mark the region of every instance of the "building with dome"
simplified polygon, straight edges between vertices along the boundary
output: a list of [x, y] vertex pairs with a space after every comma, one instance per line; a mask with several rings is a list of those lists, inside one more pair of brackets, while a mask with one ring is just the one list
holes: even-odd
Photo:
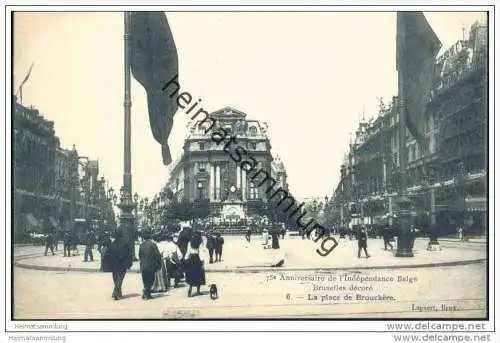
[[[264, 188], [242, 168], [240, 163], [235, 163], [232, 153], [227, 147], [226, 141], [220, 143], [213, 140], [213, 130], [208, 131], [203, 121], [199, 121], [192, 126], [188, 135], [184, 142], [182, 156], [171, 165], [166, 186], [173, 192], [173, 201], [194, 203], [202, 201], [209, 204], [209, 216], [224, 221], [238, 222], [253, 215], [265, 215], [268, 198]], [[275, 182], [274, 187], [288, 190], [286, 170], [283, 163], [278, 157], [274, 158], [271, 153], [271, 145], [267, 132], [267, 124], [247, 118], [247, 114], [230, 107], [225, 107], [208, 115], [217, 123], [217, 127], [223, 128], [228, 133], [227, 137], [233, 136], [239, 150], [244, 149], [249, 156], [256, 161], [259, 169], [267, 172]]]

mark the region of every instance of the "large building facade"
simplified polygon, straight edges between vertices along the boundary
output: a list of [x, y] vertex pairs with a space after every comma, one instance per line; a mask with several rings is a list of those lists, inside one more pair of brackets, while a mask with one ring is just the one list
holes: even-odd
[[[455, 232], [458, 226], [465, 226], [472, 232], [480, 234], [487, 230], [486, 214], [487, 208], [487, 166], [488, 142], [487, 138], [488, 102], [487, 51], [486, 26], [476, 22], [471, 28], [469, 38], [459, 41], [438, 58], [434, 86], [426, 111], [426, 144], [424, 153], [407, 131], [406, 138], [407, 171], [409, 187], [407, 191], [414, 202], [413, 216], [415, 224], [425, 229], [434, 228], [443, 234]], [[330, 225], [347, 226], [359, 223], [369, 224], [390, 223], [393, 212], [393, 200], [397, 193], [399, 178], [399, 150], [398, 133], [399, 127], [397, 97], [394, 97], [389, 105], [381, 103], [378, 117], [360, 123], [340, 169], [340, 180], [329, 203], [330, 213]]]
[[70, 150], [61, 148], [59, 139], [55, 134], [54, 123], [44, 118], [37, 109], [19, 104], [14, 96], [12, 119], [13, 123], [12, 136], [12, 181], [13, 204], [12, 213], [13, 237], [14, 241], [28, 241], [30, 232], [44, 232], [47, 228], [42, 225], [41, 220], [48, 221], [59, 230], [70, 229], [72, 221], [76, 218], [94, 220], [115, 219], [109, 218], [110, 204], [106, 197], [105, 190], [104, 178], [98, 176], [99, 170], [97, 161], [90, 161], [85, 157], [79, 156], [75, 146]]
[[[174, 162], [170, 170], [167, 188], [171, 189], [176, 200], [181, 201], [195, 202], [198, 198], [209, 202], [210, 215], [225, 221], [238, 221], [253, 215], [264, 214], [263, 208], [268, 201], [267, 197], [257, 180], [252, 179], [239, 163], [235, 163], [230, 150], [224, 149], [226, 142], [218, 143], [213, 137], [212, 132], [206, 130], [206, 125], [200, 122], [191, 128], [190, 132], [184, 143], [183, 154], [179, 160]], [[248, 119], [245, 113], [229, 107], [226, 107], [210, 114], [210, 118], [214, 119], [218, 126], [224, 129], [228, 136], [234, 136], [238, 146], [244, 148], [252, 158], [256, 160], [258, 164], [257, 168], [267, 172], [276, 182], [275, 186], [287, 190], [287, 177], [284, 165], [278, 158], [274, 159], [271, 153], [271, 146], [267, 133], [267, 125], [255, 120]]]

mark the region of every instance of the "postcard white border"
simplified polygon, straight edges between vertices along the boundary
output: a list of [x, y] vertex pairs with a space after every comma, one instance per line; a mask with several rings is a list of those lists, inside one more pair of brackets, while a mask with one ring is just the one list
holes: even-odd
[[[192, 321], [78, 321], [66, 322], [70, 331], [238, 331], [301, 331], [386, 332], [386, 321], [343, 321], [329, 320], [307, 321]], [[310, 6], [316, 3], [321, 5], [325, 2], [308, 2], [308, 6], [216, 6], [218, 7], [204, 5], [188, 8], [184, 5], [207, 3], [203, 2], [183, 1], [184, 6], [168, 5], [167, 1], [161, 3], [149, 1], [149, 3], [177, 11], [217, 11], [221, 10], [242, 11], [248, 10], [257, 11], [365, 11], [393, 11], [399, 9], [402, 1], [387, 1], [381, 6], [368, 1], [355, 1], [356, 6]], [[490, 123], [495, 125], [494, 129], [498, 131], [498, 124], [494, 119], [493, 112], [495, 104], [494, 83], [496, 72], [494, 68], [494, 58], [496, 47], [493, 40], [493, 34], [498, 14], [494, 12], [492, 7], [493, 1], [483, 2], [479, 5], [469, 6], [468, 1], [441, 1], [439, 6], [433, 1], [419, 1], [419, 4], [412, 3], [413, 7], [405, 7], [405, 10], [434, 11], [490, 11], [490, 42], [490, 103]], [[77, 11], [81, 10], [110, 11], [123, 11], [134, 2], [120, 1], [120, 6], [100, 6], [101, 1], [86, 1], [83, 7], [81, 1], [75, 2], [78, 6], [63, 6], [53, 1], [54, 6], [33, 6], [34, 1], [17, 1], [11, 6], [2, 8], [6, 23], [5, 29], [6, 45], [6, 68], [1, 72], [5, 74], [5, 90], [10, 92], [11, 72], [8, 68], [11, 62], [10, 15], [7, 11], [17, 10], [44, 11]], [[494, 138], [493, 132], [490, 132], [489, 169], [490, 200], [489, 207], [490, 219], [489, 274], [490, 320], [485, 324], [488, 331], [494, 331], [494, 319], [498, 314], [498, 308], [493, 302], [496, 297], [493, 276], [499, 271], [494, 259], [497, 240], [494, 224], [495, 202], [492, 194], [496, 194], [494, 158], [496, 155], [498, 142]], [[6, 172], [10, 166], [10, 157], [8, 151], [5, 157], [5, 166], [2, 170], [6, 177], [5, 190], [6, 198], [0, 201], [7, 211], [3, 215], [10, 214], [6, 218], [5, 234], [1, 239], [6, 249], [7, 262], [1, 267], [6, 276], [5, 292], [7, 299], [5, 309], [6, 331], [24, 332], [15, 330], [14, 322], [10, 320], [11, 312], [10, 294], [11, 265], [10, 198], [10, 175]], [[6, 103], [6, 122], [1, 124], [4, 131], [10, 126], [10, 102]], [[10, 146], [10, 130], [6, 135], [7, 146], [1, 149], [3, 155]], [[74, 332], [71, 336], [71, 341], [80, 341]], [[152, 6], [141, 6], [135, 9], [150, 9]], [[292, 1], [287, 4], [304, 4], [304, 2]], [[266, 4], [268, 1], [255, 1], [256, 4]], [[397, 321], [397, 323], [406, 323], [415, 321]], [[391, 332], [383, 336], [392, 337]], [[374, 336], [369, 336], [370, 341], [374, 340]], [[351, 339], [350, 335], [346, 333], [345, 337]], [[89, 339], [81, 336], [81, 341]], [[24, 7], [19, 6], [24, 4], [32, 6]], [[218, 4], [226, 4], [229, 2], [218, 2]], [[90, 4], [99, 6], [88, 7]], [[21, 321], [27, 324], [31, 321]], [[100, 333], [97, 337], [104, 337]], [[7, 95], [6, 100], [11, 98]], [[60, 333], [49, 333], [55, 335]]]

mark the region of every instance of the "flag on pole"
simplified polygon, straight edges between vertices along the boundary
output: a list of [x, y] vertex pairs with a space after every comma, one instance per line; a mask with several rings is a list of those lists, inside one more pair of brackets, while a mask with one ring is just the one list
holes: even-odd
[[165, 91], [165, 85], [171, 81], [176, 84], [178, 76], [178, 56], [174, 40], [166, 17], [163, 12], [131, 12], [130, 23], [130, 62], [132, 75], [146, 89], [150, 126], [155, 140], [162, 145], [162, 152], [163, 162], [166, 166], [172, 162], [168, 141], [173, 123], [173, 118], [178, 108], [177, 97], [172, 95], [177, 87], [173, 86]]
[[401, 76], [401, 82], [400, 89], [403, 93], [406, 104], [406, 126], [411, 134], [422, 148], [426, 150], [425, 139], [425, 108], [428, 101], [434, 75], [436, 57], [441, 47], [441, 43], [424, 16], [423, 12], [397, 12], [397, 69]]
[[31, 74], [32, 68], [34, 64], [35, 63], [32, 63], [28, 71], [28, 72], [23, 80], [20, 85], [17, 93], [19, 93], [20, 99], [21, 105], [22, 103], [22, 89], [23, 85], [27, 82]]

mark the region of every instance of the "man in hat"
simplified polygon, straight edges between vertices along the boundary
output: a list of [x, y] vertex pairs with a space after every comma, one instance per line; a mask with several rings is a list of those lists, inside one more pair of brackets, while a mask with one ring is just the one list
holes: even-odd
[[361, 256], [361, 251], [363, 250], [366, 258], [369, 258], [370, 256], [367, 251], [367, 232], [365, 227], [360, 226], [358, 229], [357, 237], [358, 241], [358, 258], [362, 257]]
[[63, 237], [63, 241], [64, 257], [70, 257], [71, 255], [71, 250], [72, 236], [70, 230], [66, 230]]
[[151, 294], [153, 285], [155, 278], [155, 274], [157, 270], [161, 268], [162, 257], [156, 244], [152, 240], [152, 235], [150, 230], [143, 232], [143, 238], [144, 240], [141, 244], [139, 250], [140, 267], [143, 283], [143, 292], [142, 299], [147, 300], [152, 298]]
[[187, 226], [184, 226], [179, 234], [177, 241], [177, 244], [182, 254], [182, 257], [184, 257], [187, 251], [189, 241], [191, 240], [189, 229]]
[[207, 241], [206, 246], [208, 250], [209, 254], [209, 263], [212, 264], [213, 262], [213, 257], [216, 244], [216, 239], [214, 236], [212, 231], [211, 231], [206, 234]]

